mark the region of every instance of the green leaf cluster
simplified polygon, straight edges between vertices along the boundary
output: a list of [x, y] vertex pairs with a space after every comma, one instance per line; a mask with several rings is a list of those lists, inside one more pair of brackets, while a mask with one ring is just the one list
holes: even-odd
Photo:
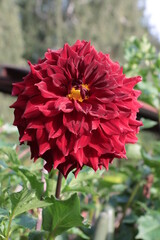
[[[76, 192], [70, 197], [66, 196], [66, 200], [58, 200], [53, 197], [53, 192], [56, 192], [54, 186], [51, 192], [48, 188], [49, 179], [56, 182], [55, 171], [49, 175], [43, 175], [47, 185], [47, 190], [44, 194], [44, 185], [41, 179], [43, 173], [37, 170], [43, 167], [35, 164], [29, 167], [25, 166], [22, 167], [15, 147], [4, 146], [0, 148], [0, 178], [1, 182], [0, 189], [0, 239], [21, 239], [21, 237], [27, 237], [28, 233], [27, 229], [30, 229], [29, 239], [35, 239], [39, 236], [46, 238], [54, 238], [58, 235], [61, 234], [69, 229], [76, 227], [81, 227], [86, 226], [82, 223], [83, 219], [80, 213], [80, 203]], [[41, 208], [43, 219], [41, 231], [35, 231], [37, 223], [37, 209]], [[81, 230], [77, 231], [79, 235], [86, 235]]]
[[157, 53], [156, 48], [151, 44], [146, 36], [143, 36], [140, 40], [136, 37], [132, 37], [128, 40], [126, 42], [124, 46], [126, 64], [124, 66], [124, 71], [129, 77], [133, 76], [138, 75], [142, 76], [143, 81], [137, 84], [137, 88], [142, 91], [142, 93], [139, 99], [159, 109], [159, 103], [160, 81], [160, 53]]

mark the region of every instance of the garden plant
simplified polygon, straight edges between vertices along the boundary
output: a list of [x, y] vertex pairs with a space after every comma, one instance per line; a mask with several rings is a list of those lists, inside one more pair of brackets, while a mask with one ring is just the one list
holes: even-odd
[[[159, 190], [160, 140], [158, 130], [151, 133], [148, 129], [158, 129], [157, 122], [146, 119], [138, 119], [137, 115], [141, 105], [136, 98], [151, 105], [160, 111], [160, 56], [145, 36], [141, 39], [133, 38], [126, 41], [124, 48], [125, 63], [122, 70], [119, 63], [112, 61], [107, 53], [97, 52], [90, 42], [78, 40], [72, 47], [65, 43], [64, 48], [57, 50], [49, 50], [45, 53], [45, 57], [33, 65], [29, 61], [30, 73], [20, 82], [14, 84], [12, 94], [17, 96], [16, 101], [10, 106], [15, 109], [14, 127], [0, 120], [0, 238], [5, 240], [14, 239], [19, 240], [32, 239], [93, 239], [132, 240], [136, 239], [145, 240], [160, 240], [160, 194]], [[106, 226], [103, 229], [101, 221], [104, 217]], [[101, 234], [97, 238], [100, 228]], [[103, 233], [107, 235], [102, 239]], [[112, 229], [108, 226], [112, 223]], [[19, 146], [18, 137], [21, 144]]]

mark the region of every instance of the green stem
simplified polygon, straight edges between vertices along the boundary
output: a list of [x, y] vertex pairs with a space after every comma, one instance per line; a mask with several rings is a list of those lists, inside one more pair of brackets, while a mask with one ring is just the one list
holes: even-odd
[[123, 212], [123, 216], [120, 221], [118, 229], [119, 229], [122, 223], [124, 218], [125, 218], [127, 210], [130, 206], [134, 199], [134, 197], [135, 197], [140, 186], [140, 182], [138, 182], [134, 188], [130, 197], [125, 207]]
[[10, 232], [11, 224], [13, 216], [13, 214], [11, 214], [9, 218], [8, 228], [7, 229], [7, 233], [6, 240], [9, 240]]
[[55, 240], [55, 238], [52, 233], [51, 231], [48, 236], [47, 240]]
[[127, 203], [124, 211], [124, 215], [125, 215], [127, 210], [130, 206], [133, 200], [134, 200], [134, 196], [135, 197], [140, 186], [140, 182], [138, 182], [133, 190], [133, 191]]

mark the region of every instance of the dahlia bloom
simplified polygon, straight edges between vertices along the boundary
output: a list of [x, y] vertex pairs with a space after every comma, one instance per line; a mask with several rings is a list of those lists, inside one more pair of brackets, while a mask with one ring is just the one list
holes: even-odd
[[31, 156], [35, 161], [40, 157], [46, 161], [45, 167], [49, 172], [52, 168], [57, 169], [66, 177], [70, 171], [74, 170], [75, 177], [85, 164], [95, 170], [103, 166], [107, 169], [114, 158], [126, 158], [125, 144], [130, 143], [135, 143], [137, 140], [136, 136], [142, 123], [136, 120], [136, 115], [140, 106], [137, 99], [141, 92], [133, 89], [134, 85], [141, 80], [140, 76], [130, 78], [126, 78], [118, 62], [113, 62], [108, 55], [101, 52], [97, 52], [90, 42], [82, 41], [78, 40], [72, 47], [66, 44], [60, 50], [48, 50], [45, 54], [45, 58], [33, 65], [29, 62], [31, 71], [22, 81], [13, 85], [13, 90], [12, 94], [18, 96], [17, 101], [10, 107], [15, 108], [14, 112], [15, 116], [14, 125], [18, 127], [21, 144], [25, 142], [30, 146]]

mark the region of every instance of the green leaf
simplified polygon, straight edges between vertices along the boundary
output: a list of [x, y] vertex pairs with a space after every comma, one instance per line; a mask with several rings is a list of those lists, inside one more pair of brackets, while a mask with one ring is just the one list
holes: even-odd
[[135, 233], [134, 232], [133, 226], [130, 224], [126, 224], [122, 223], [120, 228], [119, 231], [116, 232], [115, 236], [115, 240], [131, 240], [135, 239], [134, 236]]
[[28, 238], [28, 240], [43, 240], [44, 238], [43, 239], [44, 233], [44, 231], [32, 231], [34, 232], [30, 232]]
[[157, 155], [159, 155], [160, 157], [160, 141], [156, 141], [154, 144], [153, 149], [154, 147], [153, 151], [154, 149], [154, 154]]
[[7, 222], [5, 218], [4, 218], [0, 220], [0, 240], [5, 239], [7, 239], [5, 237], [5, 233], [8, 226], [8, 220]]
[[81, 229], [77, 228], [73, 228], [67, 231], [69, 234], [73, 234], [77, 236], [80, 236], [82, 240], [83, 239], [90, 239], [90, 237], [85, 234]]
[[46, 184], [47, 188], [45, 193], [46, 195], [46, 196], [50, 197], [55, 194], [56, 184], [56, 183], [55, 179], [49, 178], [47, 179], [46, 180]]
[[145, 151], [146, 150], [142, 148], [141, 151], [142, 156], [144, 160], [147, 165], [155, 168], [160, 167], [160, 155], [155, 156], [151, 156], [150, 154]]
[[123, 221], [123, 223], [128, 224], [134, 224], [136, 222], [137, 218], [137, 217], [134, 213], [130, 213], [132, 214], [126, 216]]
[[131, 144], [126, 147], [127, 153], [127, 158], [130, 159], [139, 160], [141, 157], [141, 148], [140, 144], [136, 143], [138, 144], [135, 144], [131, 145]]
[[[8, 142], [9, 141], [5, 142], [4, 140], [0, 139], [0, 148], [9, 147], [13, 147], [15, 144]], [[3, 134], [3, 133], [2, 132], [2, 134]]]
[[127, 179], [127, 175], [123, 173], [115, 172], [117, 173], [111, 173], [107, 175], [104, 175], [104, 177], [100, 179], [99, 179], [98, 183], [99, 187], [99, 189], [103, 189], [104, 188], [105, 190], [107, 186], [108, 189], [115, 185], [125, 183]]
[[54, 198], [53, 197], [52, 203], [54, 200], [54, 203], [50, 206], [44, 209], [43, 212], [43, 219], [42, 226], [43, 224], [43, 229], [47, 231], [52, 232], [53, 236], [56, 236], [64, 232], [73, 227], [82, 226], [84, 226], [83, 222], [82, 224], [83, 219], [80, 214], [80, 205], [79, 200], [77, 194], [73, 194], [69, 199], [61, 201]]
[[8, 168], [8, 165], [2, 160], [0, 160], [0, 169], [4, 168]]
[[0, 239], [3, 239], [1, 240], [5, 239], [5, 235], [4, 237], [0, 232]]
[[15, 149], [14, 149], [10, 147], [3, 147], [1, 148], [0, 149], [0, 153], [2, 153], [6, 155], [7, 155], [8, 159], [8, 162], [15, 163], [13, 164], [18, 164], [19, 166], [20, 162], [19, 160], [16, 152]]
[[13, 222], [17, 224], [19, 226], [21, 226], [25, 228], [31, 229], [35, 228], [37, 220], [35, 218], [34, 219], [32, 215], [27, 214], [23, 214], [19, 216], [14, 219]]
[[143, 121], [143, 126], [140, 128], [143, 129], [151, 128], [157, 125], [157, 123], [158, 122], [147, 119], [141, 118], [142, 123]]
[[120, 184], [126, 181], [127, 177], [125, 174], [121, 173], [117, 173], [115, 174], [114, 174], [110, 175], [112, 174], [104, 176], [103, 180], [110, 183], [115, 184]]
[[12, 168], [16, 173], [17, 171], [18, 175], [23, 176], [21, 175], [25, 176], [26, 179], [30, 182], [31, 188], [36, 190], [36, 192], [38, 195], [38, 197], [41, 197], [43, 192], [44, 184], [40, 181], [42, 180], [38, 180], [37, 176], [32, 172], [24, 167], [20, 166], [21, 167], [17, 166], [19, 167], [16, 166], [13, 166]]
[[0, 209], [0, 218], [5, 216], [9, 216], [9, 213], [7, 209], [1, 208]]
[[79, 192], [84, 193], [88, 194], [86, 193], [95, 194], [94, 189], [93, 191], [93, 187], [84, 186], [86, 187], [82, 186], [72, 186], [74, 187], [67, 185], [63, 188], [63, 191], [61, 192]]
[[12, 216], [15, 217], [18, 215], [28, 211], [28, 210], [36, 208], [44, 207], [48, 206], [52, 204], [53, 203], [42, 200], [44, 201], [38, 199], [34, 190], [23, 189], [21, 192], [13, 193], [10, 195], [10, 199], [12, 204]]
[[160, 213], [158, 212], [149, 212], [151, 213], [147, 213], [145, 216], [141, 216], [138, 220], [138, 236], [137, 234], [136, 239], [151, 240], [156, 240], [160, 239]]
[[66, 181], [67, 185], [70, 185], [71, 187], [77, 185], [77, 183], [82, 183], [88, 181], [86, 182], [91, 181], [94, 179], [98, 179], [102, 177], [101, 176], [103, 172], [102, 170], [97, 170], [96, 175], [94, 171], [94, 170], [86, 166], [85, 166], [78, 175], [76, 179], [75, 178], [74, 174], [72, 173], [69, 174]]

